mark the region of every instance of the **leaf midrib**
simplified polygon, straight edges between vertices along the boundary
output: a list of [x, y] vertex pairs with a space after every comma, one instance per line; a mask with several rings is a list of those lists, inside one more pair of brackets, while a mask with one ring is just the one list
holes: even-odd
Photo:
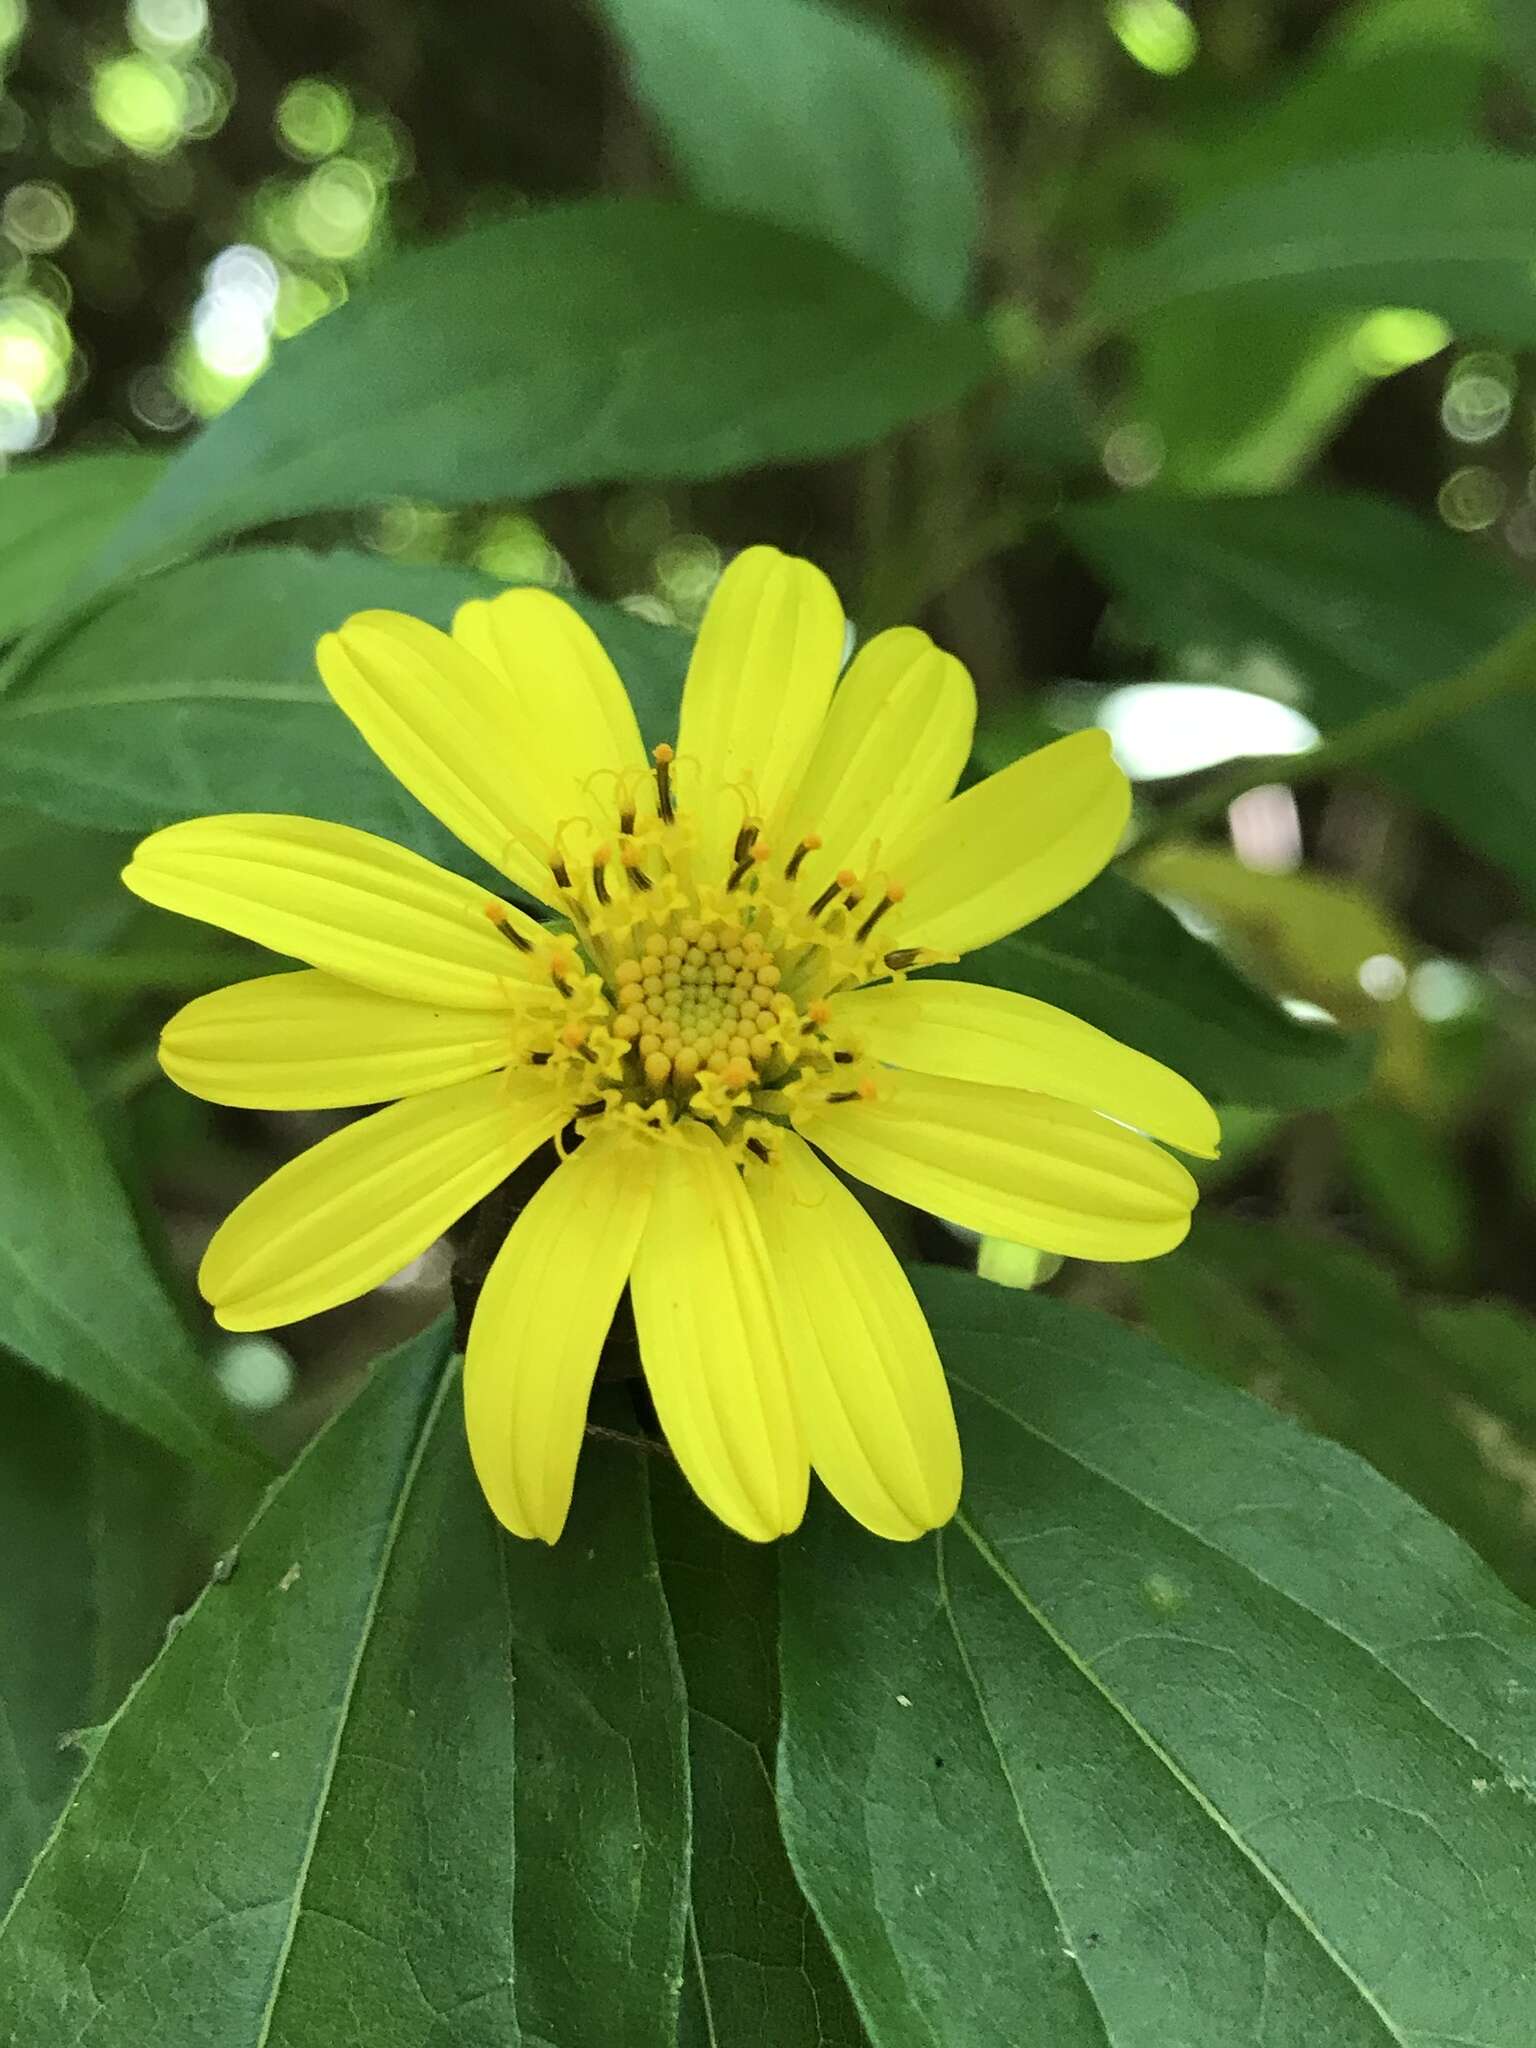
[[[1529, 230], [1523, 245], [1516, 245], [1522, 230], [1513, 224], [1504, 229], [1485, 229], [1481, 236], [1460, 234], [1437, 238], [1428, 246], [1411, 230], [1400, 230], [1369, 243], [1350, 239], [1358, 230], [1332, 235], [1292, 235], [1248, 245], [1274, 258], [1262, 268], [1210, 265], [1192, 273], [1193, 281], [1146, 304], [1160, 306], [1213, 293], [1313, 277], [1320, 272], [1343, 272], [1391, 262], [1477, 268], [1493, 263], [1519, 265], [1530, 260]], [[1124, 295], [1105, 295], [1111, 306], [1127, 303]], [[1149, 261], [1129, 275], [1154, 274]], [[1200, 221], [1203, 230], [1209, 226], [1207, 216]]]
[[[1409, 2048], [1409, 2039], [1308, 1914], [1299, 1900], [1162, 1745], [1071, 1646], [962, 1512], [955, 1517], [955, 1524], [970, 1541], [977, 1554], [1053, 1647], [1094, 1690], [1254, 1871], [1338, 1972], [1400, 2048]], [[969, 1660], [963, 1658], [984, 1723], [986, 1718], [979, 1687], [971, 1676]]]
[[[1113, 2048], [1113, 2038], [1107, 2017], [1081, 1960], [1079, 1945], [1067, 1925], [1065, 1915], [1030, 1826], [1016, 1784], [994, 1725], [952, 1602], [944, 1560], [945, 1528], [935, 1534], [934, 1555], [939, 1603], [947, 1621], [964, 1674], [974, 1696], [979, 1717], [1009, 1793], [1022, 1838], [1061, 1935], [1063, 1951], [1069, 1956], [1097, 2018], [1105, 2048]], [[967, 1536], [970, 1528], [961, 1522]]]
[[279, 703], [326, 707], [330, 701], [317, 685], [294, 684], [278, 681], [268, 684], [258, 677], [225, 676], [166, 681], [119, 691], [77, 694], [44, 686], [11, 697], [0, 706], [0, 724], [30, 718], [59, 717], [86, 710], [111, 710], [155, 704], [190, 702]]
[[[1366, 1658], [1375, 1669], [1420, 1705], [1436, 1724], [1469, 1752], [1471, 1758], [1502, 1775], [1507, 1766], [1452, 1723], [1376, 1650], [1335, 1619], [1315, 1609], [1292, 1590], [1276, 1582], [1252, 1562], [1232, 1555], [1200, 1530], [1183, 1521], [1078, 1450], [1063, 1443], [1035, 1423], [1017, 1415], [975, 1383], [951, 1371], [951, 1381], [1058, 1454], [1143, 1508], [1148, 1514], [1178, 1532], [1205, 1553], [1246, 1574], [1281, 1601], [1305, 1616]], [[1081, 1363], [1076, 1355], [1038, 1336], [1032, 1340], [1036, 1347], [1072, 1365]], [[994, 1335], [983, 1326], [970, 1326], [970, 1335], [985, 1338]]]
[[303, 1910], [304, 1893], [325, 1822], [332, 1788], [362, 1668], [371, 1641], [385, 1587], [389, 1579], [406, 1512], [442, 1408], [454, 1383], [454, 1374], [446, 1366], [418, 1427], [417, 1436], [390, 1514], [369, 1599], [358, 1626], [357, 1637], [337, 1711], [335, 1731], [317, 1790], [305, 1845], [292, 1883], [292, 1900], [283, 1936], [273, 1967], [270, 1989], [252, 2048], [266, 2048], [277, 2006], [283, 1991], [287, 1964]]
[[719, 2035], [715, 2027], [708, 1975], [704, 1961], [695, 1912], [690, 1898], [686, 1911], [688, 1944], [692, 1958], [699, 2002], [708, 2037], [709, 2048], [720, 2048]]
[[[191, 513], [182, 509], [186, 486], [173, 465], [112, 535], [120, 544], [107, 576], [65, 594], [58, 608], [60, 617], [69, 616], [91, 592], [124, 583], [135, 570], [179, 547], [191, 547], [272, 516], [273, 492], [294, 473], [302, 478], [315, 462], [312, 443], [271, 433], [264, 416], [255, 430], [258, 446], [251, 482], [224, 494], [197, 492]], [[423, 443], [431, 440], [437, 415], [471, 414], [534, 366], [533, 383], [538, 388], [534, 353], [531, 349], [510, 375], [505, 366], [460, 379], [447, 390], [394, 407], [389, 417], [414, 417]], [[599, 415], [574, 444], [562, 482], [571, 487], [611, 476], [616, 482], [650, 476], [650, 458], [637, 470], [633, 439], [619, 442], [620, 456], [597, 457], [607, 422]], [[755, 332], [754, 314], [717, 308], [687, 327], [698, 353], [729, 353], [732, 339]], [[825, 389], [837, 390], [840, 381], [834, 358], [818, 375], [792, 380], [788, 369], [764, 405], [765, 416], [776, 419], [786, 402], [803, 409], [808, 389], [818, 404]], [[377, 418], [343, 427], [328, 443], [327, 469], [340, 474], [353, 447], [371, 448], [379, 430]], [[277, 496], [281, 512], [333, 510], [351, 500], [333, 500], [327, 490], [317, 500], [300, 492], [292, 504]], [[732, 420], [696, 443], [710, 462], [719, 461], [717, 450], [740, 432]], [[536, 454], [529, 465], [539, 490], [537, 457], [550, 443], [534, 432], [528, 439]], [[169, 500], [173, 514], [167, 520], [160, 499]], [[860, 326], [874, 333], [875, 322], [867, 318]], [[539, 416], [542, 408], [528, 405], [527, 416]], [[206, 457], [194, 477], [201, 485]], [[151, 537], [139, 541], [141, 527]], [[619, 410], [613, 397], [607, 410]]]

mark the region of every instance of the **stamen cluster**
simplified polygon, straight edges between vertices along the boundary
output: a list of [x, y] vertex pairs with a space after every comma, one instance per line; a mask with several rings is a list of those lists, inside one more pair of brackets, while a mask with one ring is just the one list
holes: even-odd
[[[847, 868], [823, 883], [808, 876], [822, 840], [807, 833], [780, 866], [754, 817], [744, 817], [725, 865], [710, 875], [690, 816], [680, 805], [672, 749], [656, 748], [654, 800], [644, 810], [621, 790], [616, 837], [578, 856], [570, 842], [590, 827], [583, 820], [563, 830], [549, 866], [570, 929], [553, 929], [538, 961], [557, 1000], [530, 1025], [523, 1058], [568, 1069], [577, 1121], [615, 1114], [636, 1128], [664, 1135], [686, 1117], [711, 1122], [736, 1151], [771, 1160], [781, 1131], [812, 1109], [874, 1097], [880, 1084], [855, 1045], [833, 1029], [831, 997], [843, 990], [901, 974], [941, 957], [915, 948], [883, 950], [873, 935], [905, 893], [893, 880], [872, 891]], [[487, 910], [513, 944], [528, 949], [498, 904]]]

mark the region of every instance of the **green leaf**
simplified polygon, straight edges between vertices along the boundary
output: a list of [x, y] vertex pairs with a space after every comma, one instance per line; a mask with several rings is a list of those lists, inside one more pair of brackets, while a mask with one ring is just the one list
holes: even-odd
[[1166, 907], [1118, 876], [1106, 875], [1051, 914], [960, 962], [952, 976], [1010, 989], [1051, 1002], [1174, 1068], [1218, 1102], [1287, 1109], [1331, 1105], [1359, 1093], [1370, 1070], [1369, 1040], [1297, 1021], [1246, 979], [1213, 947], [1189, 933]]
[[1453, 1360], [1463, 1392], [1536, 1447], [1536, 1325], [1529, 1316], [1504, 1301], [1480, 1301], [1431, 1304], [1421, 1310], [1419, 1320], [1443, 1355]]
[[1536, 297], [1529, 280], [1536, 253], [1536, 163], [1469, 145], [1435, 149], [1409, 148], [1288, 169], [1196, 209], [1159, 237], [1110, 263], [1089, 295], [1084, 315], [1090, 331], [1116, 331], [1156, 308], [1219, 299], [1225, 304], [1363, 310], [1378, 306], [1419, 308], [1435, 313], [1462, 334], [1526, 346], [1536, 341]]
[[[1159, 483], [1185, 490], [1259, 490], [1293, 483], [1371, 379], [1360, 317], [1372, 308], [1310, 314], [1289, 296], [1278, 304], [1185, 302], [1155, 311], [1136, 323], [1137, 389], [1125, 404], [1126, 416], [1159, 432], [1165, 448]], [[1178, 212], [1182, 218], [1236, 190], [1293, 168], [1383, 149], [1472, 143], [1475, 137], [1487, 67], [1489, 34], [1479, 10], [1437, 0], [1427, 7], [1376, 3], [1347, 9], [1293, 84], [1257, 106], [1249, 95], [1221, 108], [1206, 127], [1197, 125], [1180, 160]], [[1389, 317], [1364, 335], [1379, 350], [1384, 339], [1406, 360], [1440, 343], [1431, 323]]]
[[[1351, 494], [1298, 493], [1272, 499], [1185, 501], [1169, 498], [1130, 498], [1075, 508], [1063, 516], [1067, 534], [1100, 571], [1140, 627], [1180, 672], [1219, 664], [1227, 680], [1243, 681], [1242, 664], [1259, 660], [1291, 681], [1295, 698], [1326, 735], [1398, 702], [1419, 687], [1460, 674], [1507, 636], [1520, 635], [1488, 658], [1507, 665], [1512, 685], [1531, 673], [1530, 594], [1492, 556], [1382, 500]], [[1463, 715], [1422, 741], [1395, 747], [1373, 759], [1370, 770], [1449, 823], [1472, 846], [1536, 891], [1536, 814], [1525, 764], [1536, 749], [1536, 692], [1513, 690], [1499, 701]]]
[[1361, 318], [1330, 312], [1304, 320], [1285, 308], [1238, 306], [1214, 316], [1208, 303], [1155, 310], [1136, 325], [1138, 383], [1125, 409], [1141, 432], [1151, 431], [1160, 456], [1159, 485], [1179, 490], [1240, 493], [1273, 490], [1293, 484], [1302, 476], [1371, 380], [1361, 363]]
[[652, 1483], [657, 1550], [687, 1695], [693, 1824], [692, 1900], [679, 2040], [682, 2048], [864, 2048], [865, 2038], [840, 1973], [787, 1861], [773, 1795], [773, 1766], [778, 1734], [778, 1561], [774, 1547], [745, 1545], [707, 1513], [670, 1466], [660, 1461]]
[[256, 384], [173, 460], [160, 484], [122, 527], [71, 593], [74, 605], [142, 566], [251, 526], [404, 493], [452, 504], [530, 497], [576, 484], [625, 479], [695, 480], [842, 453], [952, 404], [986, 376], [991, 358], [977, 329], [926, 319], [891, 286], [822, 244], [740, 217], [638, 197], [590, 199], [522, 215], [401, 256], [337, 311], [286, 344]]
[[[1517, 1591], [1536, 1597], [1527, 1520], [1527, 1472], [1536, 1448], [1536, 1327], [1500, 1304], [1424, 1306], [1405, 1293], [1393, 1269], [1354, 1246], [1273, 1224], [1246, 1223], [1208, 1212], [1198, 1217], [1188, 1244], [1170, 1259], [1147, 1266], [1136, 1276], [1143, 1312], [1161, 1339], [1187, 1360], [1254, 1390], [1365, 1457], [1466, 1537]], [[1499, 1441], [1491, 1443], [1483, 1423], [1496, 1417]]]
[[858, 1998], [876, 2048], [1017, 2048], [1022, 2034], [1056, 2048], [1206, 2048], [1248, 2040], [1365, 2048], [1429, 2041], [1521, 2048], [1528, 2042], [1536, 1623], [1451, 1536], [1349, 1455], [1173, 1363], [1152, 1344], [1088, 1312], [935, 1273], [921, 1287], [955, 1383], [969, 1469], [962, 1517], [940, 1536], [906, 1548], [862, 1538], [825, 1513], [785, 1552], [781, 1809], [792, 1857]]
[[259, 1460], [152, 1271], [127, 1203], [73, 1073], [43, 1027], [15, 994], [0, 997], [0, 1189], [0, 1342], [124, 1423], [195, 1463], [236, 1469], [247, 1478]]
[[45, 459], [7, 473], [0, 482], [0, 640], [13, 637], [47, 613], [130, 508], [146, 495], [165, 466], [161, 458], [138, 454], [101, 454]]
[[1524, 0], [1491, 0], [1491, 13], [1512, 70], [1522, 83], [1529, 101], [1536, 106], [1536, 21]]
[[[133, 846], [130, 836], [72, 828], [31, 813], [9, 810], [0, 804], [0, 984], [21, 994], [65, 1052], [104, 1122], [110, 1150], [114, 1136], [112, 1098], [137, 1094], [146, 1073], [150, 1038], [165, 1015], [167, 993], [189, 995], [263, 970], [258, 950], [215, 941], [204, 928], [144, 904], [122, 886], [121, 873]], [[188, 1097], [179, 1097], [183, 1113], [200, 1118], [205, 1112]]]
[[24, 1366], [0, 1356], [0, 1556], [7, 1562], [0, 1579], [0, 1827], [0, 1911], [22, 1881], [85, 1759], [75, 1733], [109, 1716], [156, 1650], [179, 1594], [189, 1548], [181, 1525], [185, 1490], [177, 1468], [151, 1445]]
[[[467, 858], [447, 834], [384, 769], [327, 695], [315, 670], [315, 641], [353, 611], [375, 607], [407, 611], [446, 628], [459, 604], [505, 587], [465, 569], [400, 565], [353, 553], [317, 555], [293, 549], [261, 549], [188, 563], [136, 584], [43, 651], [19, 688], [0, 698], [0, 788], [71, 821], [143, 830], [180, 818], [229, 811], [293, 811], [370, 829], [451, 863]], [[688, 644], [682, 635], [607, 606], [567, 596], [599, 632], [631, 690], [643, 721], [672, 733]]]
[[1387, 1099], [1355, 1103], [1339, 1120], [1339, 1131], [1353, 1186], [1388, 1236], [1425, 1277], [1445, 1281], [1455, 1274], [1472, 1253], [1476, 1238], [1475, 1194], [1450, 1138], [1434, 1125]]
[[50, 2048], [88, 2035], [94, 2048], [217, 2041], [222, 2048], [332, 2048], [341, 2040], [408, 2048], [597, 2043], [669, 2048], [674, 2038], [686, 1889], [687, 1809], [680, 1688], [647, 1525], [644, 1461], [628, 1450], [589, 1445], [573, 1520], [557, 1550], [516, 1543], [495, 1527], [468, 1466], [454, 1377], [443, 1372], [443, 1325], [378, 1367], [369, 1386], [276, 1488], [241, 1544], [233, 1574], [210, 1587], [105, 1735], [0, 1939], [0, 2035], [15, 2048]]
[[936, 318], [955, 313], [966, 293], [980, 228], [979, 175], [938, 70], [875, 26], [813, 0], [736, 0], [725, 9], [708, 0], [604, 0], [606, 11], [627, 52], [637, 95], [659, 123], [697, 197], [706, 202], [821, 237], [846, 255], [888, 275]]

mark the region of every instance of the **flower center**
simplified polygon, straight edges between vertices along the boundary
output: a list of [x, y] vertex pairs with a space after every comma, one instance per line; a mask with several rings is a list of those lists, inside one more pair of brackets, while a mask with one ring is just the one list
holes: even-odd
[[[673, 750], [662, 745], [654, 750], [654, 786], [635, 793], [619, 784], [612, 837], [603, 839], [585, 819], [563, 828], [548, 864], [569, 928], [553, 928], [538, 964], [548, 974], [553, 1000], [527, 1021], [519, 1058], [566, 1070], [577, 1122], [609, 1116], [662, 1136], [690, 1118], [714, 1124], [733, 1151], [771, 1161], [783, 1129], [828, 1105], [873, 1099], [880, 1085], [877, 1072], [834, 1025], [830, 997], [875, 980], [889, 980], [945, 957], [919, 948], [888, 948], [885, 922], [905, 894], [898, 880], [843, 869], [825, 881], [808, 875], [822, 840], [810, 832], [781, 855], [740, 798], [741, 823], [725, 859], [705, 851], [695, 821], [679, 800]], [[488, 915], [520, 950], [531, 943], [515, 933], [500, 905], [489, 904]]]

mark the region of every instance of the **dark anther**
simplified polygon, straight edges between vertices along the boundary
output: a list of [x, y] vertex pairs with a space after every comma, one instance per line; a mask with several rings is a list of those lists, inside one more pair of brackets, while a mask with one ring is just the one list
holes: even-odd
[[771, 1155], [767, 1147], [760, 1139], [755, 1137], [747, 1139], [747, 1149], [753, 1153], [763, 1164], [771, 1163]]
[[536, 1051], [529, 1055], [530, 1063], [539, 1066], [547, 1064], [552, 1056], [548, 1051]]
[[840, 893], [842, 885], [834, 879], [811, 904], [808, 915], [814, 919], [830, 906]]
[[570, 873], [563, 857], [556, 857], [551, 863], [551, 873], [557, 885], [563, 889], [569, 889], [571, 885]]
[[894, 905], [897, 899], [887, 893], [881, 901], [865, 919], [856, 932], [856, 939], [860, 942], [867, 940], [877, 923]]
[[644, 892], [651, 890], [654, 886], [653, 881], [641, 866], [634, 864], [627, 867], [627, 873], [630, 884], [634, 889]]
[[602, 1113], [606, 1106], [603, 1101], [599, 1100], [577, 1106], [573, 1113], [574, 1119], [583, 1119]]
[[825, 1099], [830, 1104], [841, 1104], [863, 1099], [857, 1089], [830, 1093]]
[[790, 858], [784, 870], [784, 876], [787, 881], [794, 882], [805, 859], [813, 849], [813, 842], [807, 839], [801, 841]]
[[620, 827], [621, 833], [627, 836], [633, 833], [636, 820], [636, 812], [633, 803], [626, 803], [620, 813]]
[[732, 854], [733, 863], [740, 864], [747, 859], [758, 835], [757, 827], [752, 820], [747, 820], [741, 826], [736, 836]]
[[607, 906], [610, 901], [606, 879], [606, 871], [603, 862], [595, 862], [591, 872], [594, 893], [600, 905]]
[[533, 949], [532, 942], [514, 928], [511, 923], [498, 918], [496, 922], [496, 927], [506, 939], [510, 941], [517, 949], [526, 954], [531, 953]]
[[838, 1050], [833, 1053], [834, 1062], [840, 1064], [850, 1064], [854, 1062], [856, 1056], [853, 1052], [846, 1050]]
[[659, 815], [663, 823], [669, 825], [675, 821], [675, 810], [670, 777], [670, 768], [674, 756], [671, 748], [664, 745], [653, 751]]
[[905, 948], [888, 952], [884, 957], [884, 965], [893, 971], [902, 971], [911, 967], [919, 957], [921, 948]]

